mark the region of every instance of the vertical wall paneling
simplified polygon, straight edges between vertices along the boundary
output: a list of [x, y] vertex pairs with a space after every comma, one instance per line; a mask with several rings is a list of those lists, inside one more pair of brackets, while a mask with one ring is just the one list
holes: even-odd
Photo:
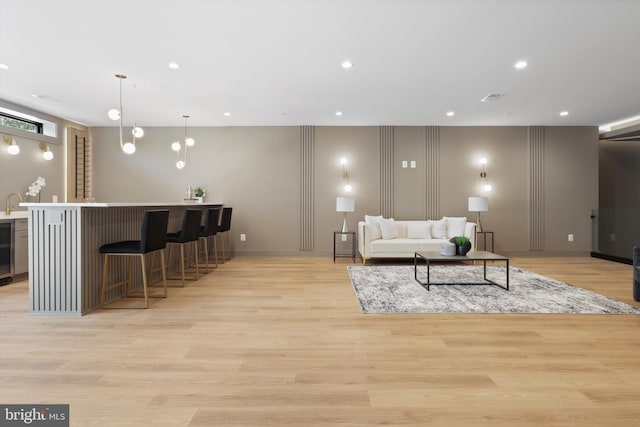
[[432, 219], [439, 218], [439, 156], [440, 134], [438, 126], [425, 126], [425, 170], [426, 184], [425, 209], [426, 219]]
[[530, 158], [529, 175], [530, 209], [530, 250], [535, 251], [544, 251], [544, 126], [530, 126], [528, 130], [528, 139]]
[[299, 162], [300, 202], [299, 224], [300, 228], [299, 233], [299, 251], [314, 251], [314, 202], [314, 170], [313, 166], [314, 158], [314, 126], [300, 126], [300, 158]]
[[393, 208], [394, 196], [393, 192], [394, 158], [394, 130], [393, 126], [380, 126], [379, 129], [380, 176], [379, 191], [379, 213], [385, 217], [393, 217]]

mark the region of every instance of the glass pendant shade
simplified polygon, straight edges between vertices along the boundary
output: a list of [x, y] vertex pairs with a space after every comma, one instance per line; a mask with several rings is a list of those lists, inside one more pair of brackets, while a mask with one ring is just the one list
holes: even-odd
[[144, 130], [140, 127], [134, 127], [132, 131], [132, 135], [137, 138], [140, 138], [144, 136]]
[[112, 120], [119, 120], [120, 118], [120, 111], [116, 109], [110, 109], [108, 112], [108, 117]]
[[136, 147], [134, 143], [127, 141], [129, 142], [125, 142], [122, 148], [123, 152], [127, 154], [131, 154], [135, 153], [136, 149]]
[[185, 143], [187, 146], [192, 147], [195, 145], [195, 142], [193, 138], [186, 138]]
[[181, 160], [179, 160], [178, 162], [177, 160], [176, 167], [179, 169], [183, 169], [185, 166], [185, 162]]
[[181, 145], [180, 143], [176, 141], [171, 144], [171, 148], [172, 150], [177, 152], [180, 151], [181, 147]]

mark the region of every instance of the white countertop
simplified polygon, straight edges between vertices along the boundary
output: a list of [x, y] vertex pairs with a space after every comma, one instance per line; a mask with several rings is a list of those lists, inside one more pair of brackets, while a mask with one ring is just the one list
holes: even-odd
[[[210, 202], [199, 203], [191, 202], [147, 202], [125, 203], [99, 202], [89, 203], [85, 202], [79, 203], [52, 203], [50, 202], [40, 203], [21, 202], [18, 206], [25, 207], [89, 207], [93, 208], [106, 207], [153, 207], [176, 206], [195, 206], [218, 205], [222, 205], [222, 203]], [[25, 213], [26, 218], [26, 210]]]
[[14, 219], [12, 220], [19, 219], [24, 219], [28, 218], [28, 211], [24, 210], [14, 210], [16, 211], [12, 211], [10, 215], [6, 215], [5, 211], [0, 212], [0, 220], [5, 220], [10, 219], [8, 220]]

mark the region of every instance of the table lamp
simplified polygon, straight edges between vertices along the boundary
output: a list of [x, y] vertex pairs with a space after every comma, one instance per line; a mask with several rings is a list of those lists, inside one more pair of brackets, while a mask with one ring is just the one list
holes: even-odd
[[343, 225], [341, 230], [343, 233], [348, 232], [347, 219], [347, 212], [354, 212], [355, 206], [354, 199], [350, 197], [337, 197], [336, 202], [336, 212], [342, 212], [344, 216]]
[[473, 212], [477, 212], [477, 221], [476, 219], [477, 227], [477, 232], [482, 232], [482, 228], [480, 220], [480, 212], [484, 212], [488, 211], [488, 198], [483, 196], [478, 197], [468, 197], [468, 211]]

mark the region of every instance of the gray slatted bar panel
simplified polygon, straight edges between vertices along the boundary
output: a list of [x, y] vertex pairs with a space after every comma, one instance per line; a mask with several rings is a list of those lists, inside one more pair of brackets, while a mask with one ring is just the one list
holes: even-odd
[[[81, 301], [75, 286], [80, 269], [80, 255], [68, 248], [75, 245], [66, 246], [69, 239], [76, 239], [79, 234], [79, 208], [50, 208], [46, 210], [40, 209], [31, 209], [29, 213], [29, 227], [30, 231], [29, 248], [29, 281], [31, 300], [31, 311], [35, 313], [47, 313], [82, 314]], [[38, 244], [35, 244], [31, 236], [38, 236]]]
[[530, 190], [530, 250], [535, 251], [544, 251], [544, 126], [530, 126], [528, 130], [528, 139], [530, 154], [530, 176], [529, 180]]
[[426, 179], [425, 210], [426, 219], [435, 219], [440, 217], [439, 212], [439, 140], [439, 126], [425, 126], [425, 175]]
[[394, 212], [393, 208], [394, 202], [393, 184], [394, 168], [394, 130], [393, 126], [379, 126], [379, 157], [380, 161], [379, 204], [379, 213], [386, 218], [393, 217]]
[[300, 145], [299, 178], [300, 184], [299, 241], [299, 251], [314, 251], [314, 245], [314, 170], [313, 166], [314, 156], [314, 126], [300, 126]]

